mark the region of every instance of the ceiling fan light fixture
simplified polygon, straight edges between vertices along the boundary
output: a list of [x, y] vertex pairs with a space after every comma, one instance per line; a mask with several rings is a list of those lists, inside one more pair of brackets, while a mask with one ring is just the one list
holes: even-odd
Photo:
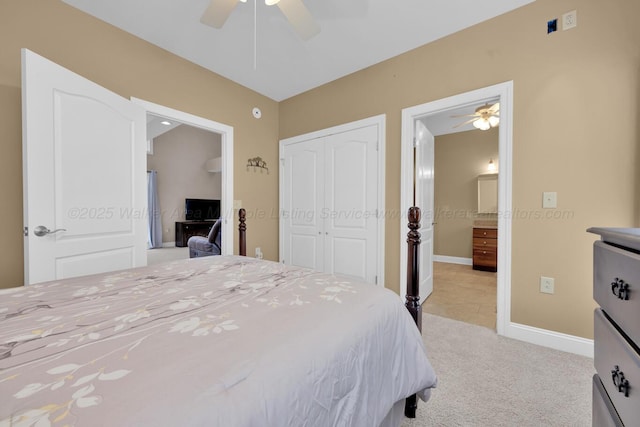
[[473, 126], [481, 130], [487, 130], [491, 128], [491, 126], [488, 120], [483, 118], [481, 118], [474, 121], [473, 122]]
[[[304, 40], [309, 40], [320, 32], [320, 27], [311, 14], [302, 0], [264, 0], [267, 6], [277, 5], [280, 10], [285, 16], [297, 34]], [[238, 5], [238, 0], [209, 0], [210, 4], [204, 12], [200, 20], [204, 24], [217, 29], [221, 29], [233, 10]], [[255, 45], [255, 28], [257, 1], [254, 5], [254, 47]], [[239, 0], [243, 3], [247, 0]], [[254, 65], [255, 63], [255, 51], [254, 53]]]
[[499, 120], [498, 113], [499, 104], [497, 102], [494, 106], [490, 107], [487, 105], [479, 107], [475, 110], [475, 115], [480, 117], [473, 121], [473, 126], [481, 130], [487, 130], [496, 126], [499, 124]]

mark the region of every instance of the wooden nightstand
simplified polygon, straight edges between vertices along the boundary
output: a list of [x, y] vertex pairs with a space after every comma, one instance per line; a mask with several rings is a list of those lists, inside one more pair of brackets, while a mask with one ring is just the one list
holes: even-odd
[[487, 228], [473, 227], [473, 269], [495, 272], [497, 271], [497, 244], [498, 230], [495, 228]]

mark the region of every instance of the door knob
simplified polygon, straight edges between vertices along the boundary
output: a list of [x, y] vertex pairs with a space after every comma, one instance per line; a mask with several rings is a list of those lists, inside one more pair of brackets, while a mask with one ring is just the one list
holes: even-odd
[[40, 225], [40, 226], [35, 227], [34, 232], [35, 235], [39, 237], [46, 236], [44, 235], [52, 234], [56, 233], [60, 231], [66, 231], [66, 229], [59, 229], [51, 230], [44, 226]]

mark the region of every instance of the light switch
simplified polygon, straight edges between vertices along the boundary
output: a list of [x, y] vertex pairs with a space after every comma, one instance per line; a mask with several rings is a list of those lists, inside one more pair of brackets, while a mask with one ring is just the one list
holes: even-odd
[[543, 192], [543, 208], [557, 208], [557, 193], [555, 192]]

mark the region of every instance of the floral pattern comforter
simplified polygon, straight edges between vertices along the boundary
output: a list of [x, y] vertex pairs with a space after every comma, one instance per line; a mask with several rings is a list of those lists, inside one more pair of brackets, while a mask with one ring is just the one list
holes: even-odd
[[58, 281], [0, 291], [0, 426], [260, 426], [380, 426], [394, 403], [417, 391], [425, 401], [436, 381], [417, 328], [396, 294], [384, 288], [271, 262], [236, 256], [218, 256], [183, 260], [154, 266]]

